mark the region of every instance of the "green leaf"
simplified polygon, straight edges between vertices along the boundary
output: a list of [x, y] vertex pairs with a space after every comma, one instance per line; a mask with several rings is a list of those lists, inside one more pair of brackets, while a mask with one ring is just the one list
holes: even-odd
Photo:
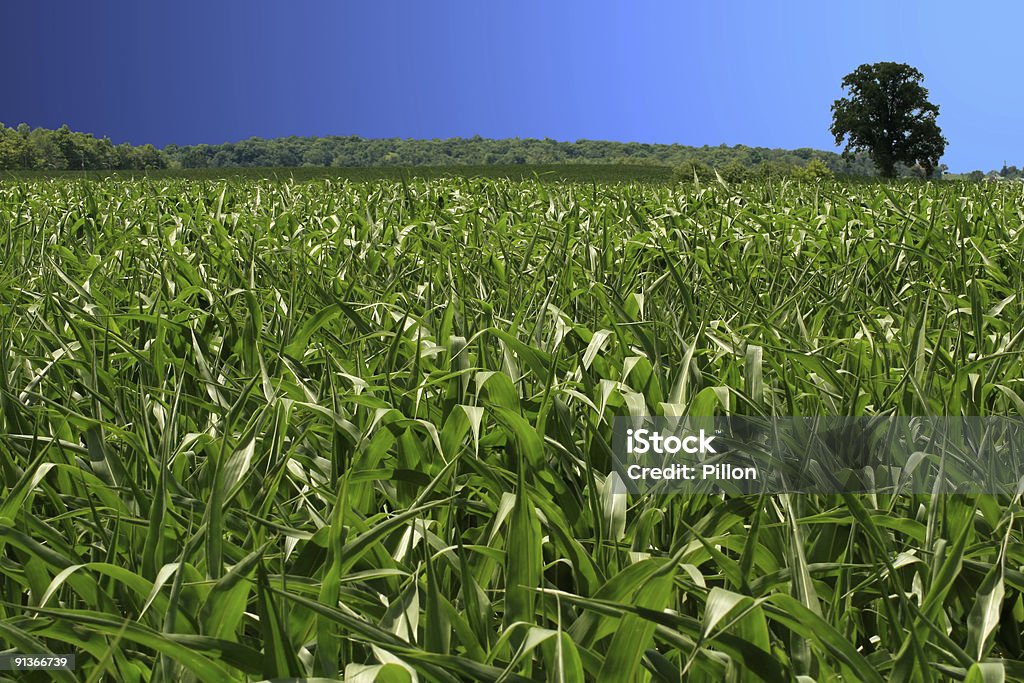
[[263, 656], [263, 675], [268, 678], [301, 677], [305, 673], [297, 657], [297, 653], [288, 636], [286, 624], [271, 591], [268, 578], [261, 561], [257, 566], [257, 597], [259, 608], [259, 622], [262, 633], [264, 649]]

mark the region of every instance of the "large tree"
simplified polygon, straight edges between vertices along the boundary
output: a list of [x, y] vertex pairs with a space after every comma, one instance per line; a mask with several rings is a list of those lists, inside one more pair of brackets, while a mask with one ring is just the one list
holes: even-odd
[[832, 104], [833, 122], [830, 130], [839, 146], [846, 140], [844, 155], [860, 151], [867, 152], [883, 177], [894, 177], [897, 164], [920, 164], [927, 176], [931, 175], [943, 153], [947, 142], [936, 123], [939, 107], [928, 100], [928, 91], [921, 83], [924, 77], [920, 71], [906, 64], [889, 62], [862, 65], [843, 79], [842, 84], [848, 95]]

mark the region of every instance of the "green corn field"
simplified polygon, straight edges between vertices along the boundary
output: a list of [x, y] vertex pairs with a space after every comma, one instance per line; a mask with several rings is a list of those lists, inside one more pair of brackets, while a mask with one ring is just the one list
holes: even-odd
[[612, 425], [615, 417], [647, 415], [1024, 416], [1024, 188], [1018, 184], [903, 183], [579, 183], [458, 177], [378, 181], [144, 178], [92, 179], [4, 179], [0, 196], [0, 652], [76, 654], [75, 671], [0, 672], [0, 681], [254, 681], [284, 679], [364, 681], [1024, 681], [1024, 539], [1018, 495], [624, 495], [611, 487]]

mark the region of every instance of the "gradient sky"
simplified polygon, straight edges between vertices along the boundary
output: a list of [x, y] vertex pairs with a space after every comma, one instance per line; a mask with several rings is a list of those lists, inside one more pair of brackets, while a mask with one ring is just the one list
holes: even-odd
[[67, 125], [121, 142], [165, 144], [221, 143], [254, 136], [357, 135], [368, 137], [548, 137], [559, 140], [594, 139], [667, 143], [835, 149], [829, 131], [831, 102], [840, 95], [841, 77], [863, 62], [907, 61], [922, 71], [949, 145], [943, 161], [954, 171], [999, 168], [1003, 162], [1024, 166], [1024, 94], [1019, 33], [1024, 11], [1020, 3], [863, 1], [835, 7], [822, 1], [752, 2], [478, 0], [474, 2], [280, 0], [74, 1], [35, 0], [0, 3], [0, 123], [52, 127]]

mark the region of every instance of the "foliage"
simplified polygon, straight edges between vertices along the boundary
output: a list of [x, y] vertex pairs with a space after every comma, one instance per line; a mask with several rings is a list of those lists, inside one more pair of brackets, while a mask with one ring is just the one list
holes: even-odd
[[[658, 166], [670, 169], [677, 167], [728, 168], [796, 168], [817, 159], [838, 175], [873, 175], [874, 169], [866, 156], [841, 157], [835, 153], [809, 149], [787, 150], [725, 145], [697, 147], [581, 140], [574, 142], [527, 139], [454, 138], [445, 140], [367, 139], [354, 136], [342, 137], [251, 139], [233, 143], [187, 146], [169, 145], [161, 151], [150, 145], [114, 145], [107, 139], [71, 131], [65, 126], [57, 130], [32, 129], [23, 124], [16, 129], [0, 128], [0, 170], [154, 170], [169, 167], [184, 169], [270, 168], [449, 167], [457, 168], [483, 166], [528, 168], [550, 166], [603, 164], [649, 168]], [[517, 173], [527, 177], [530, 171]]]
[[644, 182], [663, 183], [672, 180], [673, 169], [659, 165], [654, 166], [607, 164], [552, 164], [536, 165], [430, 166], [406, 167], [387, 166], [369, 167], [306, 167], [270, 169], [245, 167], [182, 169], [175, 168], [141, 171], [101, 171], [83, 172], [61, 171], [9, 171], [2, 175], [12, 179], [81, 179], [100, 180], [111, 179], [208, 180], [245, 179], [256, 180], [269, 179], [302, 182], [311, 180], [356, 181], [455, 178], [505, 178], [517, 180], [536, 179], [551, 181], [614, 183]]
[[[373, 139], [346, 137], [254, 139], [220, 145], [168, 146], [162, 151], [150, 145], [112, 144], [109, 140], [71, 131], [65, 126], [57, 130], [31, 129], [25, 123], [14, 129], [0, 127], [0, 171], [29, 170], [50, 173], [62, 171], [152, 171], [170, 168], [183, 170], [216, 169], [209, 177], [224, 177], [226, 169], [260, 169], [256, 175], [265, 177], [267, 168], [305, 170], [279, 172], [279, 176], [375, 178], [398, 177], [402, 168], [417, 168], [416, 176], [477, 175], [526, 178], [545, 173], [567, 178], [654, 179], [692, 180], [696, 169], [699, 180], [715, 179], [714, 168], [733, 177], [758, 178], [807, 177], [796, 169], [813, 167], [815, 177], [876, 175], [874, 164], [866, 153], [841, 155], [812, 149], [787, 150], [725, 145], [700, 147], [579, 140], [575, 142], [523, 139], [488, 140], [480, 137], [439, 140]], [[893, 170], [898, 177], [914, 177], [931, 171], [910, 163], [897, 162]], [[567, 166], [597, 166], [636, 167], [636, 171], [572, 170]], [[1004, 166], [997, 174], [1008, 179], [1024, 176], [1015, 166]], [[374, 168], [383, 170], [364, 173], [344, 169]], [[318, 173], [315, 169], [342, 169], [332, 173]]]
[[686, 161], [673, 169], [673, 180], [679, 182], [706, 181], [714, 179], [714, 170], [706, 164], [698, 161]]
[[695, 180], [705, 182], [719, 178], [729, 183], [740, 183], [755, 179], [766, 180], [790, 178], [800, 181], [812, 181], [834, 177], [834, 174], [825, 163], [818, 159], [813, 159], [803, 165], [791, 165], [786, 163], [773, 161], [763, 161], [751, 169], [734, 160], [716, 169], [698, 162], [687, 162], [674, 169], [672, 179], [677, 182], [691, 182]]
[[511, 139], [495, 140], [478, 137], [441, 140], [367, 139], [351, 136], [347, 137], [252, 139], [223, 145], [169, 146], [165, 150], [171, 165], [187, 168], [220, 167], [283, 167], [303, 165], [329, 165], [337, 167], [382, 166], [540, 165], [572, 163], [600, 163], [654, 165], [681, 167], [689, 164], [720, 168], [732, 162], [751, 168], [770, 162], [796, 167], [818, 158], [835, 173], [849, 175], [870, 175], [874, 172], [868, 157], [851, 156], [845, 159], [834, 153], [808, 149], [787, 150], [725, 145], [696, 147], [677, 145], [630, 143], [582, 140], [574, 142], [527, 139]]
[[832, 106], [833, 120], [831, 131], [838, 147], [846, 141], [846, 152], [867, 152], [885, 178], [895, 177], [897, 163], [922, 165], [926, 177], [930, 177], [945, 149], [947, 142], [936, 123], [939, 107], [928, 101], [928, 90], [921, 84], [923, 74], [909, 65], [889, 62], [862, 65], [843, 78], [842, 85], [849, 95], [835, 101]]
[[738, 161], [731, 161], [716, 170], [719, 176], [725, 181], [729, 183], [737, 183], [747, 181], [753, 177], [752, 171]]
[[823, 163], [819, 160], [813, 160], [805, 166], [796, 168], [791, 172], [792, 177], [798, 180], [807, 181], [815, 181], [830, 178], [834, 175], [830, 169]]
[[1021, 680], [1023, 561], [1020, 497], [901, 495], [765, 497], [618, 495], [607, 486], [613, 417], [704, 410], [792, 415], [997, 415], [1024, 412], [1021, 192], [1007, 184], [738, 183], [733, 185], [581, 184], [458, 178], [373, 182], [73, 178], [0, 182], [0, 647], [26, 652], [78, 652], [79, 670], [62, 680], [211, 681], [323, 678], [453, 681], [742, 681]]
[[997, 174], [1001, 177], [1007, 179], [1020, 179], [1024, 178], [1024, 168], [1019, 168], [1014, 165], [1006, 165], [1005, 162]]
[[[757, 165], [755, 169], [755, 175], [761, 179], [767, 180], [783, 178], [791, 176], [794, 170], [801, 167], [783, 162], [765, 161]], [[819, 160], [814, 159], [807, 163], [814, 163]]]
[[24, 169], [31, 170], [92, 170], [107, 169], [138, 170], [166, 168], [166, 162], [162, 152], [149, 144], [135, 147], [126, 143], [115, 146], [108, 138], [98, 139], [90, 135], [71, 131], [66, 125], [57, 130], [31, 129], [24, 123], [16, 129], [6, 128], [0, 123], [0, 170]]

